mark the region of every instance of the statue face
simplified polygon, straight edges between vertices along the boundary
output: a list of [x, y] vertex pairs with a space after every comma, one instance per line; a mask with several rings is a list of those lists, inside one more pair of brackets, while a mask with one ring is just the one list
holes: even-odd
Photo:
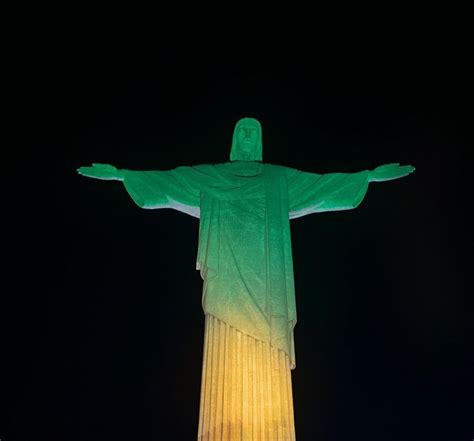
[[246, 117], [238, 121], [234, 130], [232, 142], [231, 154], [230, 157], [231, 161], [262, 161], [262, 130], [259, 121], [253, 118]]
[[241, 126], [238, 131], [237, 136], [238, 143], [240, 148], [242, 152], [251, 153], [256, 146], [258, 139], [258, 129], [253, 126]]

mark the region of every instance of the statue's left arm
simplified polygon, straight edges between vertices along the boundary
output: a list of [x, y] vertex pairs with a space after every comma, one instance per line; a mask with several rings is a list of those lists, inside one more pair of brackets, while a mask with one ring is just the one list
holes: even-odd
[[132, 199], [139, 207], [148, 209], [171, 208], [188, 214], [195, 217], [200, 217], [200, 191], [212, 181], [212, 177], [208, 172], [213, 169], [208, 165], [194, 166], [182, 166], [169, 170], [161, 170], [141, 171], [122, 169], [106, 164], [93, 164], [93, 167], [82, 167], [78, 169], [79, 174], [97, 179], [122, 181], [128, 193]]
[[295, 218], [314, 213], [328, 211], [346, 210], [356, 208], [362, 201], [367, 191], [370, 182], [379, 182], [401, 178], [415, 171], [412, 165], [401, 166], [397, 163], [381, 165], [373, 170], [366, 170], [354, 173], [337, 173], [319, 174], [306, 172], [293, 169], [287, 169], [290, 218]]

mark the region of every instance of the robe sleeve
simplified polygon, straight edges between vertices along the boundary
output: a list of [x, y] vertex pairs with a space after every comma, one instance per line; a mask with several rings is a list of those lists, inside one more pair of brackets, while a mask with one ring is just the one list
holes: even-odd
[[159, 171], [143, 171], [123, 170], [124, 174], [124, 178], [123, 182], [127, 191], [133, 200], [139, 207], [147, 209], [172, 208], [198, 218], [200, 217], [200, 196], [202, 187], [206, 185], [209, 177], [197, 167], [192, 167], [182, 166], [171, 170]]
[[369, 170], [353, 173], [337, 173], [319, 174], [306, 172], [293, 169], [287, 169], [288, 188], [289, 198], [289, 215], [290, 219], [296, 218], [313, 213], [328, 211], [346, 210], [356, 208], [362, 201], [368, 189], [369, 177]]

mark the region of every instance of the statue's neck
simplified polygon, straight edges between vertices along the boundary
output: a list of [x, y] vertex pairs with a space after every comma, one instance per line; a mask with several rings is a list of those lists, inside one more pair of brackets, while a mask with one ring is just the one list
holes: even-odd
[[255, 176], [261, 173], [261, 162], [257, 161], [233, 161], [228, 163], [228, 169], [233, 175], [240, 176], [248, 177]]

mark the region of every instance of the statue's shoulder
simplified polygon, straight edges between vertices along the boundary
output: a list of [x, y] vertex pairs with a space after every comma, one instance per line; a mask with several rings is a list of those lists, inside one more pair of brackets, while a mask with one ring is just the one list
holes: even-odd
[[263, 163], [264, 169], [267, 170], [271, 170], [271, 171], [284, 173], [287, 168], [287, 167], [281, 165], [268, 163]]
[[215, 167], [219, 165], [220, 164], [200, 164], [198, 165], [193, 165], [192, 168], [197, 171], [211, 171], [215, 169]]
[[277, 164], [264, 163], [264, 170], [269, 174], [288, 177], [292, 175], [293, 169], [289, 167]]
[[214, 176], [218, 175], [222, 167], [220, 166], [223, 164], [198, 164], [200, 165], [195, 165], [191, 167], [191, 168], [196, 175], [202, 175], [211, 177]]

